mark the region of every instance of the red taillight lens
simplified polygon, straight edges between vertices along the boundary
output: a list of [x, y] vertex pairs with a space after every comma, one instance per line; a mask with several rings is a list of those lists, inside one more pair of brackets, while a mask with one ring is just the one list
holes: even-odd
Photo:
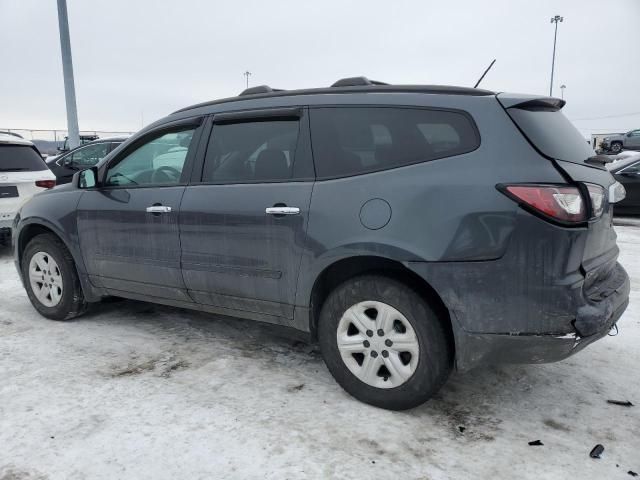
[[575, 223], [584, 222], [586, 219], [586, 213], [585, 204], [578, 188], [571, 186], [543, 185], [511, 185], [502, 187], [505, 192], [522, 205], [553, 219], [563, 222]]
[[49, 189], [55, 187], [57, 181], [53, 180], [37, 180], [36, 182], [35, 180], [35, 185], [39, 187]]

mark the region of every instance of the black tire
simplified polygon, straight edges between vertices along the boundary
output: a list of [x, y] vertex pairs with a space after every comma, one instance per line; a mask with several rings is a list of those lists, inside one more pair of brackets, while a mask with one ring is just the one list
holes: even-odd
[[622, 143], [620, 142], [612, 142], [610, 148], [613, 153], [620, 153], [622, 150]]
[[[379, 407], [392, 410], [405, 410], [422, 404], [434, 395], [446, 381], [451, 371], [453, 362], [453, 351], [441, 319], [424, 299], [417, 293], [406, 285], [396, 280], [380, 275], [363, 275], [349, 280], [335, 288], [328, 297], [322, 307], [318, 327], [318, 337], [323, 357], [329, 370], [339, 384], [354, 397], [366, 403]], [[365, 383], [350, 371], [343, 360], [338, 348], [337, 331], [340, 320], [346, 310], [352, 306], [365, 301], [375, 301], [382, 302], [398, 310], [408, 320], [416, 335], [420, 350], [417, 366], [413, 374], [401, 385], [391, 388], [379, 388]]]
[[[53, 234], [42, 234], [33, 238], [27, 245], [22, 256], [21, 267], [25, 288], [32, 304], [37, 311], [45, 317], [54, 320], [69, 320], [83, 314], [89, 306], [85, 300], [72, 256], [61, 240]], [[45, 252], [55, 260], [60, 270], [63, 286], [61, 299], [57, 305], [49, 307], [40, 302], [33, 291], [29, 277], [29, 267], [32, 257], [39, 252]]]
[[10, 234], [7, 234], [1, 231], [0, 232], [0, 247], [9, 247], [11, 244], [11, 238]]

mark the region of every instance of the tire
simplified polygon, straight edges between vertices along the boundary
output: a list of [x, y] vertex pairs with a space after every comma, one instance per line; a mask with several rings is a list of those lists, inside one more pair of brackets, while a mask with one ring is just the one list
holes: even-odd
[[[66, 247], [59, 238], [52, 234], [43, 234], [35, 237], [27, 244], [22, 256], [21, 267], [25, 288], [32, 305], [44, 317], [55, 320], [69, 320], [80, 315], [86, 311], [88, 305], [85, 300], [72, 256]], [[36, 283], [32, 282], [32, 273]], [[48, 287], [41, 288], [42, 284]]]
[[[445, 383], [451, 371], [453, 362], [453, 351], [441, 320], [427, 302], [417, 293], [399, 281], [380, 275], [364, 275], [351, 279], [340, 285], [331, 292], [322, 307], [318, 327], [318, 336], [323, 358], [329, 370], [339, 384], [354, 397], [368, 404], [391, 410], [403, 410], [415, 407], [430, 399]], [[382, 332], [376, 329], [383, 325]]]
[[7, 247], [11, 246], [11, 230], [7, 228], [0, 228], [0, 247]]
[[612, 153], [618, 154], [619, 153], [622, 151], [622, 144], [619, 142], [612, 142], [610, 148]]

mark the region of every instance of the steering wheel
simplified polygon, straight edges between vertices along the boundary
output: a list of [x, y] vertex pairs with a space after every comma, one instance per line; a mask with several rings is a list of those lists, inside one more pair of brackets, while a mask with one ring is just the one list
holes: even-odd
[[152, 183], [163, 183], [176, 181], [180, 178], [181, 172], [177, 169], [173, 167], [167, 166], [162, 166], [153, 171], [151, 179]]

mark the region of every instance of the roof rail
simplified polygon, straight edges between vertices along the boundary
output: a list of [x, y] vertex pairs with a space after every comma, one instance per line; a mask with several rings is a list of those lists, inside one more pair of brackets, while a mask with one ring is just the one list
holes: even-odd
[[232, 97], [209, 101], [185, 107], [172, 113], [177, 113], [214, 105], [261, 98], [284, 97], [290, 97], [302, 95], [335, 94], [346, 94], [379, 92], [384, 93], [414, 93], [456, 95], [485, 96], [495, 96], [497, 93], [487, 90], [476, 88], [434, 85], [385, 85], [378, 82], [356, 86], [345, 86], [342, 88], [334, 88], [330, 87], [293, 90], [259, 90], [265, 93], [258, 93], [254, 88], [270, 88], [268, 87], [253, 87], [244, 91], [241, 95]]
[[330, 86], [333, 87], [359, 86], [374, 85], [388, 85], [387, 83], [368, 79], [367, 77], [363, 76], [354, 77], [344, 78], [337, 81]]
[[241, 96], [258, 94], [278, 92], [283, 91], [282, 89], [274, 89], [267, 85], [261, 85], [259, 86], [251, 87], [244, 90], [238, 95]]

